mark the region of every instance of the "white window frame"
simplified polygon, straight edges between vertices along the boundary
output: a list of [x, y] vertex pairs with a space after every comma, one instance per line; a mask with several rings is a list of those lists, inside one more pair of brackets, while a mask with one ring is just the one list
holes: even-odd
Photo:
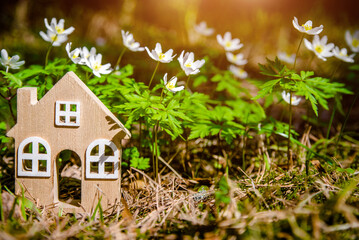
[[[119, 175], [119, 151], [116, 146], [112, 141], [105, 139], [97, 139], [90, 144], [87, 148], [86, 153], [86, 178], [91, 179], [117, 179]], [[112, 162], [114, 168], [112, 173], [105, 173], [105, 162]], [[98, 173], [91, 172], [91, 165], [92, 161], [98, 163]], [[105, 145], [109, 146], [113, 152], [113, 156], [105, 156]], [[91, 155], [91, 151], [98, 145], [98, 155], [95, 156]]]
[[[18, 151], [17, 172], [18, 176], [33, 177], [51, 177], [51, 149], [48, 143], [43, 139], [39, 137], [29, 137], [22, 141], [19, 146]], [[31, 171], [25, 170], [23, 164], [23, 160], [32, 160], [32, 167]], [[46, 171], [38, 171], [39, 164], [39, 160], [46, 160]], [[32, 153], [24, 153], [24, 148], [30, 143], [32, 143]], [[46, 153], [39, 153], [39, 142], [46, 148]]]
[[[56, 101], [55, 114], [55, 124], [58, 126], [80, 126], [80, 102], [68, 101]], [[76, 105], [76, 111], [71, 111], [71, 105]], [[75, 117], [76, 121], [75, 122], [71, 122], [70, 119], [70, 117]], [[61, 105], [65, 105], [65, 110], [61, 110]], [[65, 117], [65, 121], [60, 121], [61, 116], [62, 117]]]

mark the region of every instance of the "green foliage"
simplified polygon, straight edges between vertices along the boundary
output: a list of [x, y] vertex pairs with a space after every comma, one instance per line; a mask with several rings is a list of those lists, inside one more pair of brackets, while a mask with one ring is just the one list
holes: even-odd
[[214, 136], [218, 134], [229, 144], [238, 136], [243, 135], [245, 131], [245, 127], [239, 123], [235, 121], [236, 117], [233, 110], [231, 108], [224, 106], [217, 106], [211, 110], [203, 110], [200, 112], [198, 112], [195, 118], [196, 119], [190, 127], [191, 133], [188, 139], [203, 138], [209, 136]]
[[102, 223], [104, 223], [104, 218], [102, 206], [101, 203], [102, 197], [101, 195], [96, 206], [90, 219], [90, 222], [94, 221], [96, 217], [97, 213], [98, 212], [99, 212], [99, 216], [101, 224]]
[[217, 206], [223, 203], [224, 204], [229, 204], [229, 203], [231, 200], [229, 196], [229, 194], [230, 188], [228, 183], [227, 180], [226, 176], [222, 176], [218, 183], [218, 189], [215, 193], [215, 198], [216, 204]]
[[333, 98], [338, 94], [351, 94], [352, 92], [345, 88], [344, 83], [331, 82], [329, 79], [320, 77], [315, 77], [313, 71], [301, 71], [299, 75], [294, 70], [288, 69], [277, 57], [274, 62], [268, 59], [266, 65], [259, 64], [262, 74], [270, 77], [271, 79], [260, 86], [260, 90], [257, 95], [252, 99], [258, 99], [266, 96], [274, 91], [282, 91], [291, 92], [296, 95], [305, 97], [305, 99], [310, 101], [313, 110], [318, 117], [318, 103], [325, 109], [328, 110], [328, 104], [327, 99]]
[[149, 163], [150, 159], [148, 158], [140, 157], [140, 154], [137, 148], [138, 147], [131, 147], [123, 150], [123, 160], [126, 161], [130, 161], [130, 166], [137, 169], [142, 170], [146, 170], [151, 167], [150, 166]]
[[220, 92], [221, 91], [226, 91], [234, 97], [238, 97], [240, 93], [247, 92], [246, 90], [240, 87], [240, 82], [236, 81], [238, 80], [233, 77], [233, 74], [228, 71], [227, 71], [223, 73], [225, 74], [216, 74], [213, 78], [212, 76], [211, 81], [217, 83], [216, 91]]

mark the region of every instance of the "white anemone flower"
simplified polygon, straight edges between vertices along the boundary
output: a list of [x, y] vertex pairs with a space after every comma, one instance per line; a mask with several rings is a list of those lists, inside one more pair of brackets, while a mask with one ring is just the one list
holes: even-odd
[[226, 52], [226, 56], [228, 61], [232, 63], [241, 66], [239, 65], [244, 65], [248, 62], [245, 58], [244, 60], [244, 55], [240, 53], [238, 54], [234, 54], [230, 52]]
[[65, 20], [64, 19], [60, 19], [58, 23], [57, 22], [56, 18], [52, 18], [50, 25], [46, 17], [44, 20], [46, 28], [50, 31], [58, 35], [68, 35], [72, 33], [75, 29], [74, 27], [71, 27], [67, 29], [64, 29], [64, 24]]
[[243, 47], [243, 44], [240, 43], [240, 39], [236, 38], [232, 39], [231, 33], [230, 32], [226, 32], [222, 39], [222, 36], [218, 34], [217, 36], [217, 40], [220, 45], [224, 47], [225, 50], [230, 52], [238, 50]]
[[177, 80], [177, 76], [176, 78], [175, 76], [170, 79], [168, 83], [167, 80], [167, 73], [166, 73], [163, 78], [165, 87], [170, 91], [174, 93], [180, 91], [182, 91], [184, 88], [184, 86], [176, 87]]
[[19, 61], [20, 57], [17, 55], [13, 55], [15, 56], [10, 57], [5, 49], [2, 49], [1, 51], [1, 55], [0, 62], [4, 67], [14, 69], [19, 69], [21, 65], [22, 65], [26, 62], [24, 61]]
[[291, 54], [291, 55], [286, 52], [278, 51], [277, 55], [280, 60], [290, 64], [294, 64], [295, 58], [295, 54]]
[[209, 36], [213, 34], [214, 33], [214, 29], [208, 27], [206, 22], [204, 21], [200, 22], [199, 24], [194, 26], [194, 28], [196, 31], [198, 33], [205, 36]]
[[81, 52], [80, 53], [81, 57], [81, 61], [78, 63], [82, 65], [87, 65], [87, 63], [89, 60], [90, 56], [96, 56], [96, 48], [94, 47], [93, 46], [90, 50], [90, 52], [87, 47], [83, 47]]
[[187, 76], [192, 75], [194, 75], [200, 72], [199, 68], [200, 68], [204, 65], [205, 61], [204, 59], [200, 60], [194, 61], [194, 53], [192, 52], [188, 53], [190, 52], [185, 53], [183, 50], [179, 58], [178, 59], [179, 62], [181, 67]]
[[74, 62], [76, 64], [80, 63], [80, 62], [82, 59], [80, 55], [81, 53], [81, 49], [79, 48], [77, 48], [71, 51], [71, 47], [72, 43], [70, 42], [68, 43], [67, 43], [65, 48], [69, 57], [73, 63]]
[[327, 40], [328, 40], [327, 36], [324, 36], [320, 39], [318, 35], [315, 35], [311, 44], [307, 39], [304, 39], [304, 43], [307, 48], [312, 51], [317, 55], [317, 57], [325, 61], [328, 60], [325, 58], [329, 57], [332, 57], [333, 55], [332, 49], [334, 48], [334, 44], [332, 43], [328, 43], [327, 45]]
[[291, 102], [291, 106], [292, 105], [296, 105], [295, 106], [299, 104], [301, 100], [301, 98], [299, 97], [297, 97], [292, 94], [291, 99], [291, 100], [290, 102], [290, 95], [291, 95], [288, 91], [288, 93], [285, 91], [282, 92], [282, 97], [286, 103], [287, 102], [289, 105], [290, 103]]
[[47, 34], [41, 31], [40, 32], [41, 37], [46, 41], [52, 43], [52, 46], [59, 46], [63, 43], [67, 41], [68, 38], [67, 35], [59, 35], [49, 30], [47, 30]]
[[140, 47], [140, 44], [134, 40], [133, 36], [134, 35], [128, 32], [129, 31], [125, 32], [124, 30], [121, 30], [122, 38], [123, 38], [123, 42], [124, 46], [125, 46], [130, 50], [134, 52], [139, 51], [144, 51], [144, 47]]
[[321, 25], [318, 27], [313, 28], [312, 26], [312, 22], [313, 21], [309, 20], [304, 24], [300, 25], [298, 24], [298, 20], [295, 16], [292, 22], [294, 27], [299, 31], [303, 33], [305, 33], [311, 35], [316, 35], [323, 31], [323, 25]]
[[353, 52], [359, 52], [359, 30], [357, 30], [351, 35], [349, 30], [347, 30], [345, 34], [345, 39], [348, 45]]
[[230, 65], [229, 68], [230, 71], [237, 77], [241, 79], [244, 79], [248, 77], [248, 73], [245, 70], [234, 65]]
[[333, 50], [333, 53], [335, 57], [345, 62], [353, 63], [354, 61], [354, 59], [355, 53], [354, 53], [350, 55], [348, 55], [347, 50], [346, 48], [338, 49], [340, 48], [336, 46]]
[[108, 63], [104, 65], [101, 64], [102, 60], [102, 55], [100, 54], [96, 54], [98, 55], [90, 55], [90, 56], [86, 64], [87, 64], [88, 68], [89, 66], [92, 70], [94, 75], [98, 77], [101, 77], [101, 74], [109, 74], [112, 70], [111, 68], [110, 70], [111, 65], [112, 64]]
[[169, 49], [166, 53], [162, 53], [162, 48], [160, 43], [156, 43], [156, 45], [155, 49], [151, 51], [146, 47], [145, 48], [148, 53], [150, 57], [156, 61], [158, 61], [164, 63], [168, 63], [172, 61], [175, 56], [174, 54], [172, 57], [173, 52], [173, 49]]

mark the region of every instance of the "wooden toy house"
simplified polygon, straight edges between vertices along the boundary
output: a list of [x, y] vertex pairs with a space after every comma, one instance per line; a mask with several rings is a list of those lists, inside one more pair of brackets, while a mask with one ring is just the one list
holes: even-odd
[[[19, 184], [23, 185], [27, 195], [35, 199], [42, 205], [54, 205], [65, 210], [78, 212], [89, 211], [96, 205], [100, 196], [102, 196], [101, 202], [104, 209], [113, 204], [120, 201], [120, 175], [121, 153], [121, 140], [130, 138], [130, 133], [123, 125], [105, 106], [85, 84], [73, 72], [69, 72], [60, 80], [38, 102], [37, 97], [37, 88], [29, 87], [18, 89], [17, 98], [17, 124], [6, 135], [15, 139], [15, 166], [16, 192], [19, 193], [20, 189]], [[71, 150], [73, 154], [78, 156], [81, 162], [81, 199], [76, 202], [63, 202], [59, 197], [59, 159], [60, 153], [65, 150]]]

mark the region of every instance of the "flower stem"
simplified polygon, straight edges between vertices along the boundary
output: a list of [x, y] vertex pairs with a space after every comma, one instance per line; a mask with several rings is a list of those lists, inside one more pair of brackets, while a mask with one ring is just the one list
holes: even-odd
[[124, 55], [126, 48], [124, 47], [120, 54], [115, 66], [114, 67], [115, 71], [117, 67], [119, 67], [123, 54]]
[[287, 166], [288, 164], [288, 169], [290, 168], [292, 164], [291, 147], [290, 141], [291, 135], [292, 116], [292, 93], [290, 90], [290, 94], [289, 111], [289, 117], [288, 134], [288, 143], [287, 155], [288, 159]]
[[148, 88], [149, 87], [150, 89], [152, 81], [159, 66], [159, 63], [161, 62], [158, 61], [154, 71], [150, 80]]
[[336, 103], [333, 108], [331, 116], [328, 127], [326, 137], [326, 139], [329, 139], [330, 133], [331, 128], [335, 114], [337, 106]]
[[190, 77], [190, 76], [189, 74], [185, 85], [186, 90], [188, 88], [188, 84]]
[[15, 124], [16, 122], [16, 117], [15, 117], [13, 109], [11, 103], [11, 98], [12, 100], [13, 96], [11, 96], [11, 89], [12, 88], [8, 87], [8, 95], [7, 99], [6, 97], [9, 108], [11, 116]]
[[154, 144], [155, 146], [155, 180], [158, 181], [159, 181], [158, 170], [158, 142], [157, 144], [158, 139], [157, 136], [159, 124], [159, 120], [157, 120], [155, 127], [155, 136], [154, 134], [155, 140]]
[[139, 121], [139, 152], [141, 152], [142, 148], [142, 143], [141, 145], [142, 139], [142, 119], [140, 116]]
[[293, 69], [295, 69], [297, 58], [299, 51], [301, 45], [304, 38], [304, 35], [306, 34], [303, 33], [299, 44], [296, 52], [295, 60], [293, 65]]
[[[48, 59], [51, 49], [52, 51], [54, 40], [51, 44], [51, 45], [48, 50], [46, 54], [45, 61], [45, 67], [46, 67], [48, 63]], [[56, 40], [56, 37], [55, 38]]]

